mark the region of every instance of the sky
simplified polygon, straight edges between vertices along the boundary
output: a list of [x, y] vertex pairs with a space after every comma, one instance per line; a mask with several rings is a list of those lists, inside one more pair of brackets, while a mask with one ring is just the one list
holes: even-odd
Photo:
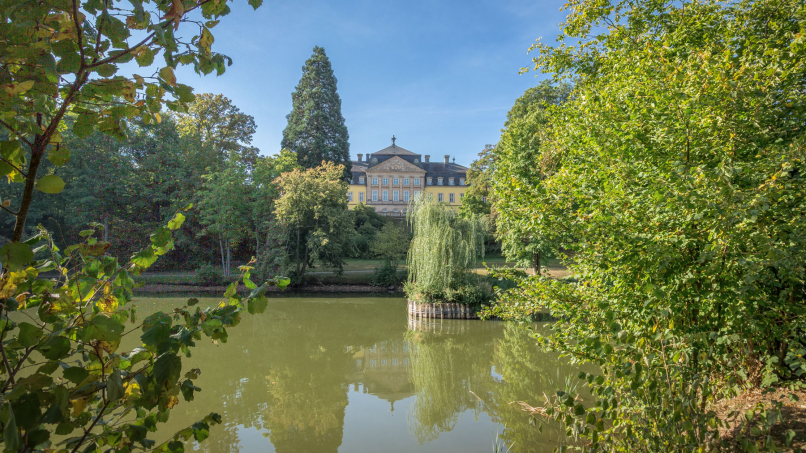
[[519, 74], [521, 68], [531, 66], [532, 57], [526, 52], [536, 39], [553, 42], [567, 13], [560, 10], [563, 1], [489, 0], [394, 0], [305, 0], [289, 1], [267, 0], [255, 11], [243, 0], [234, 1], [231, 12], [212, 30], [215, 37], [214, 50], [233, 58], [233, 63], [222, 76], [200, 76], [186, 68], [176, 72], [179, 82], [193, 86], [196, 93], [220, 93], [231, 99], [238, 108], [255, 118], [258, 127], [252, 143], [265, 155], [277, 154], [291, 104], [291, 94], [300, 79], [304, 62], [311, 56], [314, 45], [324, 47], [337, 79], [343, 114], [348, 129], [351, 155], [372, 153], [390, 145], [392, 134], [397, 138], [396, 144], [416, 153], [442, 157], [446, 154], [456, 157], [456, 162], [468, 166], [486, 144], [496, 144], [508, 110], [523, 92], [546, 76], [535, 72]]

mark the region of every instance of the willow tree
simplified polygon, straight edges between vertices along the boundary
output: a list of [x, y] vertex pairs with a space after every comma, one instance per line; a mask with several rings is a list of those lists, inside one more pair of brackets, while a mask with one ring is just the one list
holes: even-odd
[[484, 253], [484, 229], [477, 218], [462, 219], [453, 211], [443, 204], [436, 202], [430, 194], [415, 197], [410, 204], [407, 219], [412, 228], [413, 236], [408, 255], [409, 277], [408, 291], [410, 296], [416, 294], [437, 296], [452, 291], [461, 289], [472, 284], [469, 270], [478, 258], [482, 258]]

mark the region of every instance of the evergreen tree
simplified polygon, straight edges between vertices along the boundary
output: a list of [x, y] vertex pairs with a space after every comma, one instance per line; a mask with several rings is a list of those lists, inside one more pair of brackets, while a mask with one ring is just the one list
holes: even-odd
[[351, 162], [349, 154], [349, 136], [341, 110], [341, 101], [337, 91], [337, 80], [334, 76], [330, 62], [323, 48], [316, 46], [312, 56], [306, 61], [300, 81], [292, 95], [292, 112], [287, 116], [288, 124], [283, 132], [282, 147], [295, 151], [300, 165], [305, 168], [313, 168], [319, 166], [323, 160], [344, 166], [344, 177], [349, 177], [351, 169]]

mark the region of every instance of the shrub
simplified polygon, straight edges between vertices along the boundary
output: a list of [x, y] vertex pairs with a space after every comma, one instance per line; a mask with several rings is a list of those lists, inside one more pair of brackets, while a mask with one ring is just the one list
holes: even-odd
[[222, 270], [219, 266], [208, 264], [202, 264], [195, 272], [195, 280], [197, 284], [205, 286], [214, 286], [223, 285], [225, 282]]
[[373, 286], [397, 286], [406, 278], [400, 275], [396, 266], [394, 266], [388, 259], [381, 268], [376, 268], [371, 282]]

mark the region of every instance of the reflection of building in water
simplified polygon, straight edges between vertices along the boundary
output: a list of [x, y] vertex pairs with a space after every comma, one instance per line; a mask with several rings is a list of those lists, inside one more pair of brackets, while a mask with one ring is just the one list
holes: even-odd
[[353, 352], [352, 359], [352, 372], [348, 378], [357, 391], [359, 383], [363, 386], [364, 393], [371, 394], [390, 402], [390, 409], [394, 412], [394, 403], [398, 401], [413, 395], [413, 387], [408, 376], [407, 369], [410, 360], [409, 343], [403, 340], [391, 340], [376, 343], [369, 347], [363, 347], [357, 348], [347, 347], [348, 352]]

